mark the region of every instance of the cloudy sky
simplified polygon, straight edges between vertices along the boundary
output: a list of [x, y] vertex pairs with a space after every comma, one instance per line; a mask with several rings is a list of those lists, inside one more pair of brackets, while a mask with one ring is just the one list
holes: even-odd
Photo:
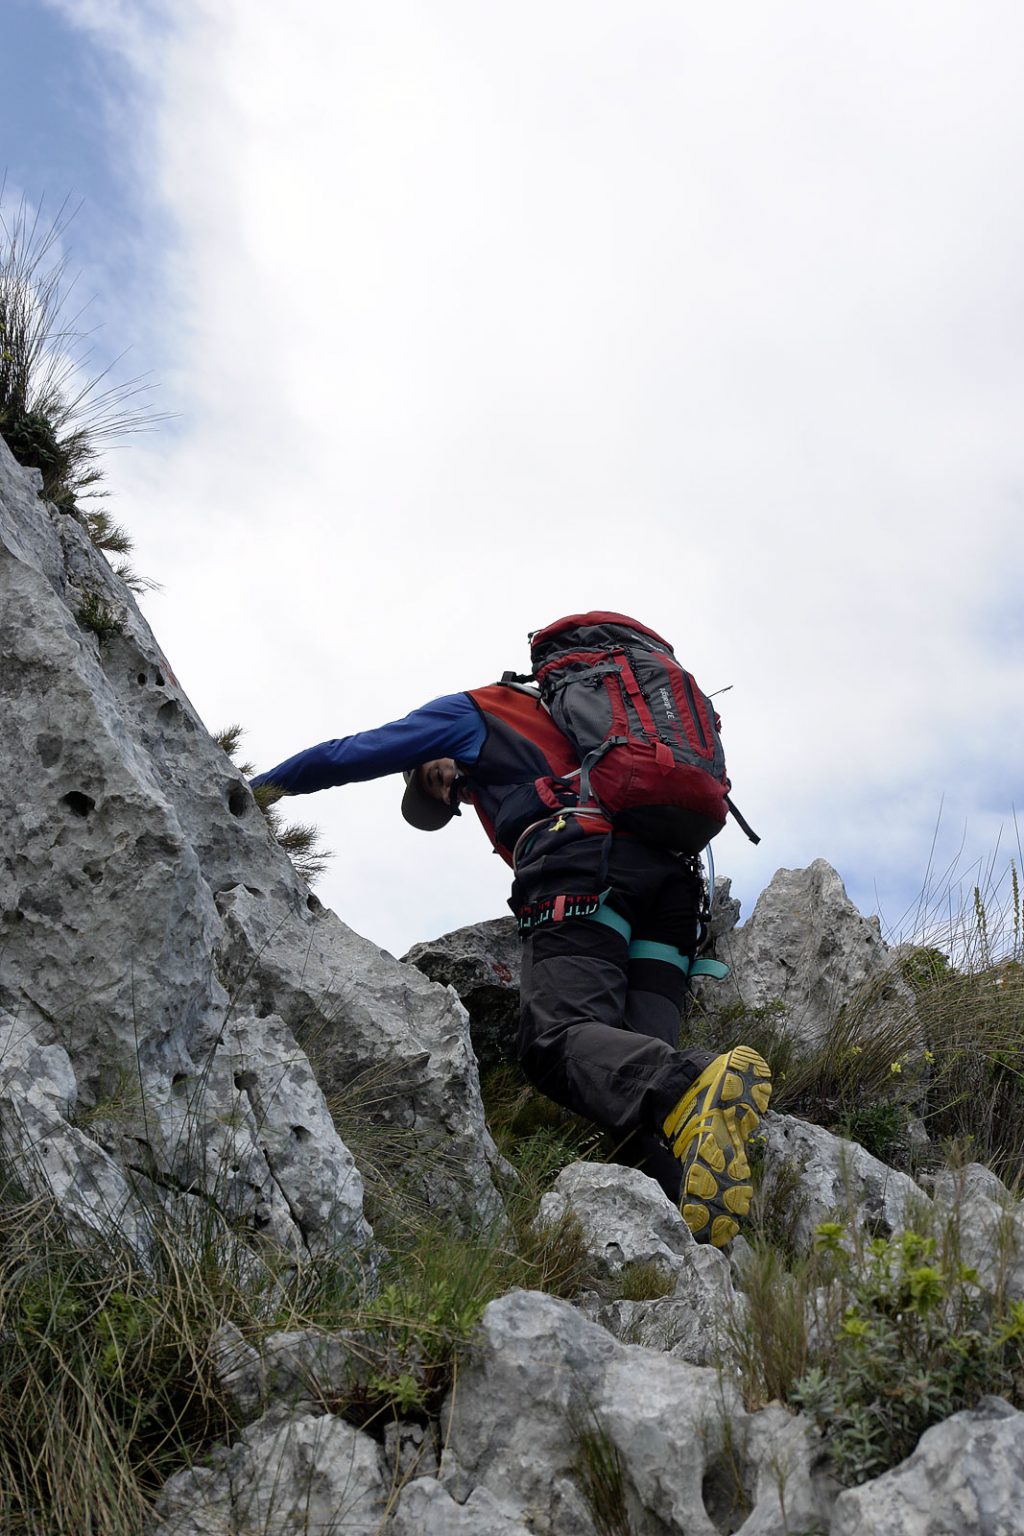
[[[755, 850], [732, 828], [716, 842], [716, 861], [748, 911], [775, 869], [828, 858], [861, 908], [906, 931], [929, 867], [936, 903], [951, 859], [966, 882], [1017, 853], [1013, 814], [1021, 799], [1024, 338], [1024, 10], [1016, 3], [697, 0], [522, 0], [514, 6], [446, 0], [4, 0], [0, 151], [9, 189], [54, 210], [66, 193], [84, 204], [67, 237], [102, 359], [130, 346], [122, 371], [153, 371], [168, 424], [110, 457], [111, 508], [135, 535], [137, 568], [163, 585], [142, 604], [175, 671], [209, 728], [244, 723], [249, 757], [263, 769], [304, 746], [394, 718], [437, 694], [488, 682], [526, 660], [526, 632], [578, 608], [619, 608], [666, 634], [707, 691], [719, 690], [735, 799], [764, 838]], [[433, 838], [406, 828], [396, 812], [400, 785], [383, 780], [290, 803], [298, 818], [315, 820], [336, 855], [319, 893], [350, 924], [399, 954], [414, 940], [505, 910], [506, 874], [469, 818]]]

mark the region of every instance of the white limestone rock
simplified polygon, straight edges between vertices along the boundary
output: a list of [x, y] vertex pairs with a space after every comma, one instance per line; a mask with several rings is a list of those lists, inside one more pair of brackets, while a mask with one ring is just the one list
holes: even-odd
[[988, 1167], [979, 1163], [970, 1163], [959, 1169], [942, 1169], [934, 1175], [931, 1182], [934, 1197], [937, 1202], [961, 1204], [965, 1201], [979, 1198], [1002, 1207], [1009, 1207], [1017, 1203], [1004, 1182]]
[[386, 1126], [416, 1131], [410, 1173], [426, 1205], [471, 1223], [496, 1218], [502, 1209], [490, 1175], [500, 1162], [484, 1120], [477, 1065], [470, 1042], [468, 1016], [455, 995], [356, 935], [323, 907], [311, 913], [304, 905], [279, 912], [241, 884], [219, 894], [217, 904], [225, 926], [218, 963], [238, 1007], [278, 1011], [313, 1057], [318, 1081], [328, 1095], [344, 1095], [354, 1082], [369, 1081], [367, 1117]]
[[[160, 1202], [211, 1196], [223, 1216], [290, 1248], [368, 1242], [359, 1177], [328, 1116], [322, 1095], [375, 1075], [373, 1115], [412, 1126], [421, 1155], [411, 1169], [440, 1213], [468, 1222], [495, 1215], [497, 1203], [465, 1013], [453, 997], [349, 931], [312, 896], [276, 842], [239, 771], [207, 734], [127, 589], [75, 520], [38, 500], [38, 474], [22, 470], [0, 442], [0, 826], [0, 1012], [41, 1049], [64, 1051], [95, 1152], [84, 1146], [74, 1126], [47, 1121], [59, 1199], [82, 1199], [102, 1159]], [[315, 1041], [324, 1072], [316, 1085], [295, 1038]]]
[[367, 1385], [370, 1377], [387, 1375], [390, 1363], [382, 1358], [381, 1349], [372, 1336], [345, 1330], [296, 1329], [270, 1332], [256, 1343], [247, 1342], [235, 1326], [227, 1322], [216, 1331], [209, 1349], [220, 1384], [232, 1400], [241, 1418], [252, 1420], [274, 1403], [320, 1408], [361, 1392], [370, 1396]]
[[830, 1536], [861, 1536], [872, 1531], [890, 1536], [1019, 1536], [1024, 1527], [1024, 1414], [998, 1398], [984, 1398], [976, 1410], [961, 1412], [926, 1431], [912, 1455], [895, 1469], [866, 1484], [842, 1493], [835, 1503]]
[[393, 1516], [387, 1527], [388, 1536], [532, 1536], [533, 1528], [523, 1522], [516, 1510], [502, 1505], [485, 1489], [476, 1489], [463, 1504], [457, 1503], [438, 1481], [424, 1477], [409, 1482], [402, 1490]]
[[149, 1216], [136, 1199], [119, 1164], [79, 1128], [68, 1123], [77, 1102], [77, 1085], [67, 1052], [58, 1044], [42, 1045], [27, 1026], [0, 1016], [0, 1146], [6, 1167], [33, 1196], [51, 1195], [62, 1208], [71, 1232], [81, 1240], [96, 1239], [129, 1245], [145, 1263], [152, 1245]]
[[656, 1299], [638, 1301], [612, 1300], [591, 1293], [579, 1303], [585, 1315], [609, 1329], [619, 1339], [673, 1353], [695, 1364], [708, 1364], [717, 1357], [725, 1318], [743, 1304], [733, 1291], [728, 1258], [719, 1250], [695, 1242], [678, 1209], [656, 1182], [634, 1168], [582, 1161], [565, 1168], [539, 1206], [538, 1222], [554, 1222], [571, 1213], [582, 1227], [587, 1252], [596, 1271], [615, 1281], [629, 1265], [652, 1264], [672, 1283], [671, 1293]]
[[942, 1240], [950, 1241], [961, 1262], [976, 1269], [981, 1290], [989, 1296], [1001, 1293], [1011, 1300], [1024, 1299], [1024, 1208], [992, 1171], [979, 1164], [970, 1164], [960, 1170], [943, 1170], [933, 1178], [936, 1235]]
[[366, 1434], [333, 1415], [275, 1409], [243, 1431], [235, 1445], [214, 1454], [211, 1466], [187, 1469], [170, 1478], [158, 1497], [148, 1536], [223, 1536], [232, 1531], [254, 1536], [292, 1536], [296, 1532], [338, 1533], [347, 1536], [377, 1536], [386, 1514], [388, 1486], [382, 1471], [379, 1446]]
[[555, 1223], [572, 1213], [583, 1227], [588, 1254], [601, 1271], [610, 1276], [618, 1276], [627, 1265], [653, 1262], [666, 1273], [683, 1272], [683, 1255], [697, 1246], [679, 1211], [657, 1183], [639, 1170], [618, 1165], [581, 1161], [563, 1168], [551, 1189], [540, 1202], [538, 1223]]
[[415, 1478], [422, 1480], [436, 1479], [439, 1469], [438, 1454], [433, 1425], [407, 1420], [392, 1420], [384, 1429], [384, 1458], [393, 1487], [401, 1487]]
[[[538, 1536], [593, 1536], [594, 1521], [583, 1490], [581, 1447], [588, 1437], [603, 1446], [605, 1458], [620, 1469], [625, 1505], [636, 1536], [720, 1536], [725, 1504], [749, 1492], [754, 1504], [745, 1522], [729, 1527], [748, 1536], [783, 1536], [786, 1528], [769, 1460], [777, 1458], [781, 1431], [776, 1419], [754, 1432], [763, 1415], [745, 1413], [735, 1387], [715, 1371], [646, 1349], [620, 1344], [568, 1304], [539, 1293], [514, 1292], [487, 1307], [476, 1344], [462, 1370], [445, 1418], [441, 1482], [460, 1505], [483, 1488]], [[815, 1446], [801, 1426], [791, 1437], [782, 1436], [790, 1466], [786, 1510], [792, 1529], [827, 1519], [827, 1499], [814, 1475]]]
[[893, 956], [881, 937], [877, 918], [864, 918], [849, 899], [839, 874], [822, 858], [802, 870], [779, 869], [757, 901], [749, 921], [721, 937], [717, 949], [718, 958], [731, 965], [731, 975], [723, 983], [703, 988], [710, 1005], [739, 1002], [752, 1009], [775, 1003], [784, 1005], [787, 1027], [808, 1043], [820, 1040], [840, 1007], [862, 1006], [874, 1020], [913, 1009], [912, 995], [893, 967]]
[[771, 1201], [775, 1189], [786, 1203], [792, 1238], [798, 1248], [810, 1248], [817, 1224], [830, 1219], [848, 1220], [886, 1236], [905, 1227], [910, 1209], [928, 1210], [929, 1198], [908, 1175], [885, 1165], [859, 1145], [834, 1135], [823, 1127], [769, 1111], [761, 1123], [760, 1134], [765, 1140], [766, 1198]]

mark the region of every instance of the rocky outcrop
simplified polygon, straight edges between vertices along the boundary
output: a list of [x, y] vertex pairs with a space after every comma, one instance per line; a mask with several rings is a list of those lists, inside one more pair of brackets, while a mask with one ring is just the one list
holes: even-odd
[[983, 1295], [1004, 1294], [1012, 1300], [1024, 1300], [1024, 1208], [992, 1171], [976, 1163], [959, 1170], [945, 1170], [932, 1180], [934, 1201], [940, 1220], [962, 1261], [976, 1270]]
[[466, 1014], [454, 997], [352, 933], [309, 892], [270, 833], [241, 774], [206, 732], [128, 591], [76, 522], [38, 499], [39, 474], [21, 469], [0, 442], [0, 702], [5, 726], [0, 741], [0, 1032], [0, 1102], [4, 1148], [24, 1181], [54, 1192], [76, 1220], [94, 1228], [114, 1223], [139, 1243], [149, 1207], [199, 1198], [288, 1248], [365, 1244], [361, 1175], [333, 1123], [326, 1101], [372, 1083], [352, 1113], [411, 1128], [422, 1154], [421, 1195], [437, 1208], [468, 1221], [493, 1215], [497, 1206]]
[[469, 1015], [473, 1049], [482, 1069], [515, 1060], [515, 1042], [518, 1028], [521, 946], [515, 921], [511, 916], [473, 924], [413, 947], [402, 959], [437, 983], [454, 988]]
[[[396, 1391], [421, 1346], [394, 1343], [370, 1305], [341, 1313], [350, 1328], [275, 1327], [294, 1258], [330, 1252], [343, 1278], [379, 1279], [358, 1162], [366, 1130], [416, 1150], [407, 1171], [420, 1207], [495, 1236], [497, 1156], [484, 1125], [476, 1063], [508, 1060], [518, 1012], [518, 943], [511, 918], [474, 926], [415, 949], [403, 965], [344, 927], [307, 889], [271, 835], [240, 773], [207, 734], [129, 594], [75, 521], [38, 501], [38, 476], [18, 468], [0, 444], [0, 826], [0, 1149], [4, 1176], [55, 1199], [78, 1243], [113, 1233], [132, 1246], [150, 1281], [161, 1220], [187, 1245], [212, 1225], [236, 1283], [258, 1282], [268, 1310], [200, 1342], [234, 1435], [165, 1483], [146, 1536], [212, 1536], [213, 1532], [492, 1533], [496, 1536], [585, 1536], [618, 1528], [639, 1536], [790, 1536], [794, 1530], [885, 1531], [904, 1536], [1013, 1531], [1024, 1496], [1021, 1413], [993, 1399], [930, 1430], [902, 1466], [838, 1499], [821, 1463], [823, 1444], [806, 1420], [776, 1404], [750, 1412], [729, 1370], [727, 1327], [756, 1315], [750, 1269], [695, 1241], [658, 1186], [635, 1170], [585, 1163], [565, 1169], [540, 1208], [541, 1224], [576, 1220], [595, 1280], [576, 1305], [522, 1290], [493, 1301], [464, 1354], [438, 1424], [441, 1375], [425, 1397]], [[945, 1236], [985, 1293], [1024, 1298], [1024, 1223], [1020, 1205], [987, 1169], [937, 1175], [927, 1196], [912, 1180], [820, 1127], [772, 1113], [761, 1128], [765, 1178], [757, 1198], [784, 1207], [795, 1248], [807, 1249], [819, 1222], [835, 1214], [870, 1232], [898, 1232], [914, 1212]], [[898, 1021], [911, 1005], [876, 926], [853, 909], [834, 870], [820, 860], [805, 871], [779, 871], [743, 928], [726, 881], [719, 881], [713, 926], [720, 953], [734, 964], [731, 999], [750, 1009], [779, 1004], [787, 1027], [815, 1044], [845, 1010]], [[412, 1419], [377, 1412], [401, 1399]]]
[[905, 1013], [913, 999], [893, 968], [893, 955], [882, 939], [877, 918], [864, 918], [851, 903], [839, 875], [824, 859], [817, 859], [806, 870], [777, 870], [746, 923], [722, 935], [716, 953], [732, 967], [729, 979], [716, 989], [706, 985], [703, 993], [713, 1005], [739, 1002], [750, 1010], [778, 1004], [785, 1010], [786, 1027], [808, 1043], [819, 1041], [842, 1006], [868, 1009], [875, 1024], [884, 1016]]
[[985, 1398], [975, 1411], [960, 1412], [925, 1432], [914, 1454], [892, 1471], [863, 1486], [846, 1491], [836, 1501], [830, 1536], [860, 1536], [873, 1531], [889, 1536], [1017, 1536], [1024, 1526], [1024, 1414], [997, 1398]]
[[620, 1339], [665, 1351], [696, 1364], [710, 1364], [722, 1356], [724, 1322], [743, 1305], [733, 1289], [728, 1260], [720, 1250], [696, 1243], [679, 1210], [655, 1181], [635, 1169], [580, 1161], [564, 1169], [541, 1202], [538, 1221], [555, 1223], [570, 1215], [580, 1224], [592, 1272], [622, 1286], [630, 1273], [643, 1270], [663, 1293], [646, 1300], [604, 1296], [591, 1292], [579, 1300], [580, 1310]]
[[[778, 1408], [747, 1414], [733, 1385], [716, 1372], [649, 1349], [622, 1344], [564, 1302], [537, 1293], [515, 1292], [488, 1306], [474, 1350], [462, 1371], [445, 1420], [441, 1483], [457, 1504], [483, 1490], [538, 1536], [594, 1536], [594, 1499], [607, 1517], [607, 1499], [617, 1496], [634, 1536], [719, 1536], [722, 1530], [761, 1536], [808, 1528], [827, 1520], [828, 1495], [816, 1472], [816, 1449], [803, 1423]], [[751, 1513], [737, 1521], [734, 1513], [745, 1505]]]
[[378, 1536], [387, 1510], [389, 1485], [385, 1479], [380, 1448], [371, 1437], [333, 1414], [276, 1410], [246, 1429], [234, 1445], [214, 1452], [209, 1465], [190, 1468], [172, 1477], [161, 1492], [149, 1536], [209, 1536], [222, 1532], [252, 1532], [254, 1536], [290, 1536], [296, 1532], [344, 1532], [346, 1536]]
[[798, 1250], [809, 1250], [817, 1224], [834, 1218], [883, 1237], [903, 1228], [914, 1209], [925, 1210], [931, 1202], [921, 1188], [906, 1174], [888, 1167], [858, 1144], [832, 1134], [826, 1128], [785, 1115], [769, 1112], [762, 1122], [760, 1134], [764, 1145], [766, 1200], [777, 1202], [784, 1213], [790, 1240]]

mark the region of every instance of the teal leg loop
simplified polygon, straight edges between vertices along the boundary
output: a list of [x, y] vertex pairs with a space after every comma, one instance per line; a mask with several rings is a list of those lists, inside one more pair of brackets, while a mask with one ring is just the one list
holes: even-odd
[[729, 974], [730, 968], [727, 964], [710, 959], [696, 959], [690, 967], [690, 976], [708, 976], [717, 980], [722, 980]]
[[629, 949], [629, 960], [649, 959], [672, 965], [686, 975], [690, 970], [690, 963], [688, 957], [682, 954], [675, 946], [648, 940], [636, 940], [631, 943]]
[[631, 934], [631, 926], [625, 918], [615, 911], [607, 906], [602, 899], [602, 903], [595, 912], [588, 914], [587, 920], [607, 926], [620, 934], [629, 945]]

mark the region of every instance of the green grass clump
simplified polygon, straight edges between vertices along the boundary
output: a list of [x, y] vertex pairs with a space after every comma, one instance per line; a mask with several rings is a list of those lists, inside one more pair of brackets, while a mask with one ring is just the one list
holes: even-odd
[[676, 1287], [676, 1278], [654, 1260], [648, 1261], [636, 1261], [625, 1265], [619, 1276], [619, 1287], [621, 1299], [628, 1301], [640, 1301], [660, 1299], [673, 1294]]
[[77, 610], [76, 617], [79, 626], [96, 635], [101, 647], [109, 643], [111, 639], [124, 633], [125, 629], [124, 619], [116, 613], [109, 603], [97, 593], [87, 593]]
[[213, 1375], [207, 1347], [212, 1331], [228, 1315], [248, 1315], [260, 1305], [230, 1275], [207, 1261], [200, 1270], [162, 1234], [155, 1251], [153, 1268], [143, 1267], [129, 1247], [116, 1239], [84, 1248], [74, 1242], [50, 1201], [28, 1199], [7, 1187], [0, 1212], [0, 1527], [9, 1536], [52, 1536], [77, 1530], [124, 1536], [142, 1529], [151, 1498], [167, 1476], [233, 1429], [233, 1415]]
[[574, 1445], [572, 1469], [592, 1519], [598, 1536], [635, 1536], [635, 1529], [628, 1510], [626, 1469], [621, 1454], [608, 1433], [602, 1426], [592, 1408], [588, 1404], [576, 1406], [570, 1414], [570, 1424]]
[[1013, 960], [974, 972], [951, 969], [917, 992], [917, 1015], [923, 1038], [927, 1041], [925, 1093], [920, 1112], [931, 1138], [960, 1160], [983, 1162], [1012, 1187], [1024, 1181], [1024, 1021], [1024, 966]]

